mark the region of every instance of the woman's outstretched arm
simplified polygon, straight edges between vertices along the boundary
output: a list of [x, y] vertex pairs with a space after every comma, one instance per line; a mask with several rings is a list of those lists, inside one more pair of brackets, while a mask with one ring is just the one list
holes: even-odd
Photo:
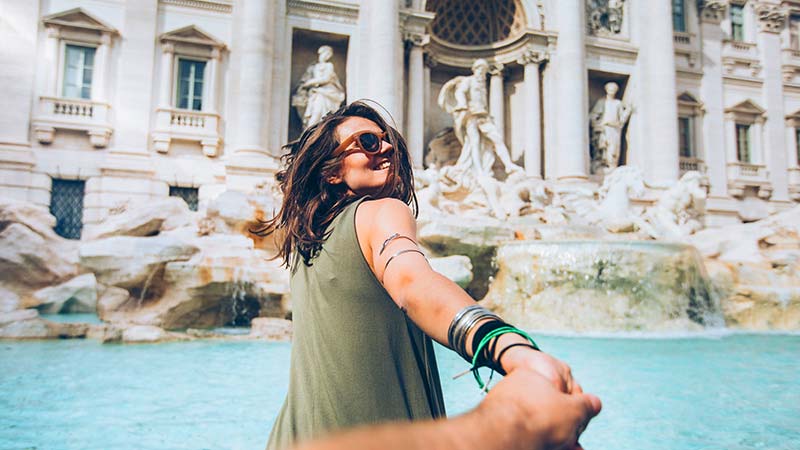
[[524, 450], [573, 450], [581, 448], [577, 441], [579, 436], [591, 419], [599, 413], [601, 404], [598, 398], [590, 394], [577, 393], [569, 395], [559, 392], [536, 372], [522, 369], [510, 374], [495, 386], [477, 408], [463, 415], [451, 419], [409, 423], [398, 423], [364, 427], [300, 446], [297, 450], [413, 450], [417, 449], [434, 450]]
[[[409, 207], [398, 199], [387, 198], [362, 202], [356, 213], [356, 228], [359, 244], [367, 262], [392, 298], [425, 333], [444, 345], [448, 345], [448, 329], [455, 315], [464, 308], [477, 303], [464, 290], [447, 278], [433, 270], [422, 255], [416, 252], [416, 222]], [[518, 345], [508, 350], [499, 362], [507, 373], [519, 368], [527, 368], [538, 372], [552, 383], [558, 389], [565, 393], [581, 392], [580, 386], [573, 380], [569, 366], [545, 353]], [[514, 342], [527, 343], [527, 339], [515, 334], [505, 334], [498, 337], [497, 352]], [[466, 347], [471, 354], [473, 333], [467, 336]], [[400, 238], [387, 241], [394, 233], [411, 239]]]

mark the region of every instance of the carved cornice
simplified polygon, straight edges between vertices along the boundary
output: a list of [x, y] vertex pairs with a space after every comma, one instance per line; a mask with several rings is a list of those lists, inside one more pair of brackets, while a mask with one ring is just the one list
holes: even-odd
[[498, 76], [502, 76], [502, 73], [505, 67], [502, 63], [496, 62], [491, 64], [490, 65], [489, 70], [489, 74], [495, 76], [500, 75]]
[[697, 7], [702, 21], [715, 24], [720, 24], [724, 17], [729, 3], [728, 0], [697, 0]]
[[776, 33], [780, 33], [784, 27], [788, 16], [787, 10], [779, 6], [770, 4], [760, 3], [755, 8], [756, 16], [758, 20], [759, 28], [762, 32]]
[[166, 5], [172, 5], [189, 8], [207, 10], [226, 13], [231, 13], [233, 7], [231, 1], [221, 0], [159, 0], [159, 3]]
[[354, 25], [357, 24], [359, 12], [359, 6], [347, 3], [332, 1], [308, 0], [288, 0], [288, 14], [290, 15], [335, 22], [350, 24]]

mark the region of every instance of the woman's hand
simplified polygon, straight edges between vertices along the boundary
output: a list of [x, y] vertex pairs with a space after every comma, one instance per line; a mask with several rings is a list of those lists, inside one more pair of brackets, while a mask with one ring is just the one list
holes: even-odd
[[[543, 352], [522, 346], [516, 346], [506, 351], [499, 362], [508, 375], [519, 368], [535, 371], [549, 381], [559, 391], [569, 394], [583, 392], [581, 386], [573, 379], [570, 367], [565, 363]], [[496, 355], [507, 345], [517, 342], [528, 342], [520, 336], [508, 334], [500, 336], [496, 351]]]

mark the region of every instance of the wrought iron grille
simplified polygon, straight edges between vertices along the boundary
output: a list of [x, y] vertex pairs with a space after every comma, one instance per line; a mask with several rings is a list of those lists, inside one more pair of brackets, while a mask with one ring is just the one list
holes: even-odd
[[57, 222], [54, 229], [57, 234], [68, 239], [80, 239], [83, 225], [82, 219], [85, 184], [85, 180], [71, 180], [53, 179], [52, 183], [50, 211], [56, 218]]
[[169, 195], [179, 197], [183, 199], [188, 205], [190, 210], [194, 211], [198, 211], [198, 188], [190, 187], [184, 187], [170, 186], [169, 191]]

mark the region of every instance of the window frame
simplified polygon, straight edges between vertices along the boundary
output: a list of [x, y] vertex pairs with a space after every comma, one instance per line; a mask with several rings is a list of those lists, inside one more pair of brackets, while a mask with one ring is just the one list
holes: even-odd
[[[207, 72], [209, 67], [209, 60], [195, 56], [188, 56], [184, 54], [175, 53], [174, 56], [172, 85], [173, 90], [172, 101], [172, 107], [181, 110], [200, 112], [203, 111], [204, 103], [206, 99], [208, 87], [207, 82], [208, 76]], [[192, 108], [192, 102], [187, 100], [187, 108], [182, 108], [179, 106], [180, 102], [180, 63], [182, 60], [187, 61], [203, 63], [203, 77], [200, 95], [200, 109], [196, 109]]]
[[[688, 32], [687, 9], [687, 5], [686, 0], [672, 0], [672, 12], [673, 32], [679, 32], [683, 33]], [[680, 5], [680, 17], [676, 13], [676, 5]], [[679, 23], [681, 27], [675, 27]], [[680, 22], [677, 21], [679, 17]]]
[[[58, 88], [56, 95], [61, 98], [85, 100], [91, 100], [95, 85], [97, 66], [97, 57], [98, 45], [86, 42], [77, 41], [73, 40], [61, 39], [59, 53], [58, 75], [57, 84]], [[92, 74], [89, 86], [89, 97], [78, 96], [78, 97], [67, 96], [65, 90], [66, 74], [68, 65], [67, 56], [67, 49], [69, 46], [94, 49], [94, 53], [92, 67]]]
[[[696, 123], [695, 116], [684, 114], [679, 114], [678, 118], [679, 146], [678, 150], [679, 154], [679, 157], [688, 158], [697, 158], [698, 156], [695, 141], [695, 128], [696, 130], [695, 121]], [[684, 137], [681, 128], [681, 122], [685, 120], [687, 124], [687, 132], [685, 137], [685, 141], [688, 148], [689, 154], [684, 154], [683, 151], [682, 140]]]
[[[753, 160], [752, 130], [753, 124], [738, 121], [734, 123], [736, 146], [736, 152], [737, 162], [747, 164], [756, 164]], [[745, 135], [745, 140], [746, 148], [745, 148], [747, 159], [742, 159], [742, 140], [740, 134], [740, 130], [744, 129]]]
[[[745, 4], [739, 3], [731, 2], [729, 8], [730, 36], [730, 40], [737, 42], [747, 42], [745, 8]], [[734, 20], [734, 9], [740, 11], [741, 23], [737, 24]], [[737, 28], [740, 33], [737, 39]]]

